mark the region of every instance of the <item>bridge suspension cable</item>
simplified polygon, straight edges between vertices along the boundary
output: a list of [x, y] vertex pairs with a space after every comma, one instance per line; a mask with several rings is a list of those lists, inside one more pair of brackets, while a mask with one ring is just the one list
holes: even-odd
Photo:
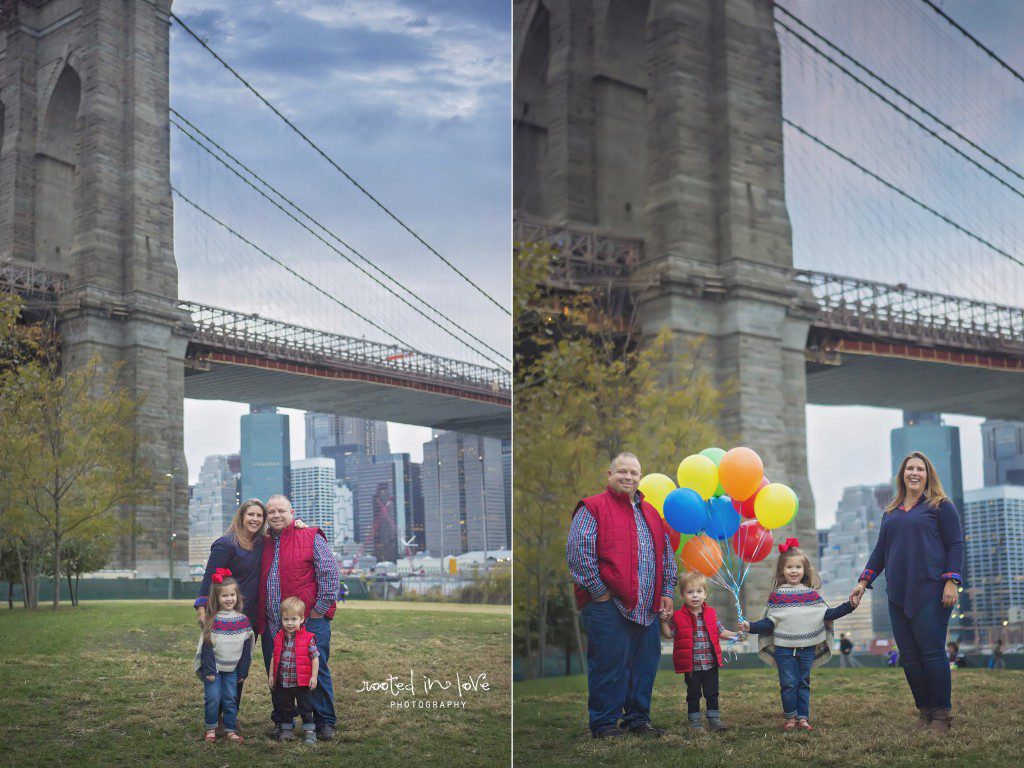
[[[358, 265], [350, 258], [327, 242], [238, 172], [225, 161], [224, 156], [255, 179], [300, 215], [357, 257], [372, 269], [414, 298], [429, 310], [499, 357], [503, 362], [499, 363], [470, 345], [470, 348], [493, 363], [507, 368], [508, 363], [506, 355], [493, 347], [438, 309], [391, 275], [377, 266], [354, 247], [312, 216], [303, 208], [272, 185], [172, 107], [170, 113], [186, 124], [188, 130], [172, 118], [170, 123], [201, 149], [216, 160], [294, 221], [357, 269], [427, 320], [461, 342], [458, 336], [426, 315], [422, 311]], [[198, 140], [195, 133], [221, 153], [222, 157]]]
[[[919, 120], [837, 61], [783, 21], [776, 18], [775, 23], [804, 45], [902, 116], [927, 133], [986, 175], [1024, 200], [1024, 192], [1006, 181]], [[857, 60], [783, 7], [776, 4], [774, 8], [785, 15], [884, 86], [981, 154], [1024, 182], [1024, 175], [967, 137]]]
[[927, 6], [942, 18], [962, 35], [993, 60], [1017, 80], [1024, 83], [1024, 76], [995, 53], [995, 52], [985, 45], [967, 30], [948, 15], [931, 0], [920, 0]]
[[511, 317], [511, 311], [504, 306], [427, 242], [416, 232], [363, 186], [281, 112], [237, 71], [218, 54], [184, 22], [173, 11], [169, 16], [211, 55], [247, 89], [279, 118], [298, 136], [388, 216], [452, 270], [475, 290], [507, 315]]
[[1010, 253], [1002, 249], [958, 223], [949, 217], [924, 203], [891, 182], [885, 179], [856, 161], [789, 119], [784, 117], [781, 121], [802, 135], [894, 192], [948, 224], [958, 231], [998, 254], [1024, 268], [1024, 261]]
[[[332, 302], [347, 310], [401, 345], [411, 352], [433, 358], [437, 357], [423, 352], [336, 297], [318, 286], [310, 280], [258, 245], [203, 208], [197, 203], [172, 186], [172, 193], [203, 216], [209, 219], [228, 232], [233, 236], [284, 269], [299, 280], [309, 286]], [[449, 371], [454, 375], [455, 371]]]

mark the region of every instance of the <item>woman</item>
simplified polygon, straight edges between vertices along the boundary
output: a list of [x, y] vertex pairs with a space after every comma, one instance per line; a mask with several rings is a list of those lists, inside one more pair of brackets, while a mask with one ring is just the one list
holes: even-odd
[[900, 651], [900, 661], [919, 712], [916, 730], [931, 729], [945, 734], [951, 727], [951, 676], [945, 650], [946, 631], [951, 611], [957, 601], [963, 555], [963, 532], [958, 512], [947, 496], [931, 462], [923, 453], [915, 451], [905, 458], [895, 479], [896, 491], [883, 516], [877, 543], [850, 597], [857, 600], [884, 569], [886, 573], [889, 610], [895, 642]]

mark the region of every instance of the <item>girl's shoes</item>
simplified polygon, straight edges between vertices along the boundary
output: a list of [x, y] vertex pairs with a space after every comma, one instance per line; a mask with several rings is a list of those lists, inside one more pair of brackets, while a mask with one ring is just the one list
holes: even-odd
[[244, 741], [243, 737], [237, 733], [232, 731], [226, 731], [226, 737], [229, 741], [236, 742], [240, 742]]
[[795, 717], [787, 719], [782, 728], [785, 731], [793, 731], [797, 726], [797, 720]]
[[798, 728], [812, 732], [813, 728], [807, 719], [800, 719], [797, 724]]
[[210, 743], [214, 743], [217, 737], [215, 730], [207, 730], [204, 736], [204, 741]]

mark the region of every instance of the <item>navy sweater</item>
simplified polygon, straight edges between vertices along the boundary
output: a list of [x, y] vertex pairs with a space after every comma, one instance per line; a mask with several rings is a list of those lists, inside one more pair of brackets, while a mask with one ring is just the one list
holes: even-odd
[[[841, 618], [853, 612], [854, 609], [851, 603], [848, 601], [836, 607], [827, 609], [824, 614], [823, 621], [828, 622]], [[755, 622], [751, 622], [748, 630], [750, 634], [761, 634], [772, 633], [774, 630], [774, 624], [770, 618], [765, 618]]]
[[238, 584], [243, 601], [244, 613], [254, 628], [258, 626], [256, 619], [258, 610], [259, 580], [264, 539], [262, 535], [257, 536], [251, 551], [246, 550], [237, 543], [233, 533], [229, 532], [218, 539], [211, 545], [211, 551], [204, 576], [199, 589], [199, 596], [194, 603], [195, 607], [206, 606], [211, 582], [211, 577], [217, 568], [227, 567]]
[[859, 579], [867, 581], [869, 585], [885, 569], [888, 597], [889, 601], [901, 607], [906, 615], [912, 618], [928, 600], [941, 600], [944, 582], [949, 579], [960, 582], [963, 557], [963, 534], [960, 518], [954, 505], [946, 499], [934, 508], [928, 507], [923, 496], [908, 512], [899, 508], [883, 515], [877, 543]]

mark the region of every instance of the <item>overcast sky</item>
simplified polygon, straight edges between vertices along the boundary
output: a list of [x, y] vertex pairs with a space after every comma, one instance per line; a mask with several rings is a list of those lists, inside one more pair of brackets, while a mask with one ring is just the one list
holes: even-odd
[[[175, 0], [174, 12], [348, 172], [482, 289], [508, 307], [510, 297], [510, 4], [505, 0], [462, 2], [439, 0], [263, 0]], [[172, 127], [172, 182], [177, 190], [394, 336], [390, 336], [304, 285], [182, 202], [175, 199], [175, 245], [181, 297], [353, 336], [391, 342], [397, 339], [415, 349], [493, 367], [501, 357], [472, 341], [475, 351], [425, 320], [251, 190]], [[510, 346], [510, 323], [507, 317], [386, 216], [258, 102], [177, 25], [171, 25], [171, 106], [308, 212], [353, 249], [403, 285], [379, 279], [419, 307], [437, 306], [453, 321], [507, 356]], [[193, 483], [205, 455], [239, 451], [239, 416], [247, 411], [247, 404], [185, 401], [185, 450]], [[419, 457], [428, 429], [393, 425], [390, 430], [392, 449]], [[291, 416], [293, 458], [304, 450], [302, 412], [288, 411]], [[373, 270], [327, 235], [327, 241], [373, 274]], [[448, 329], [454, 327], [424, 310]]]

